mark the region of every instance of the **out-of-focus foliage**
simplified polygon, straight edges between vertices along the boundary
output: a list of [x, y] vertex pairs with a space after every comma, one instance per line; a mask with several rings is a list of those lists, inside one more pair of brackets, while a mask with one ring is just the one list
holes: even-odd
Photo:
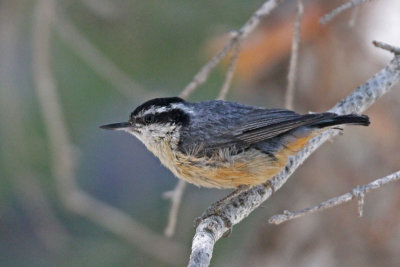
[[[52, 24], [51, 52], [51, 67], [77, 160], [76, 181], [82, 189], [99, 199], [123, 211], [161, 235], [166, 224], [170, 203], [162, 198], [162, 193], [174, 187], [176, 180], [137, 140], [125, 134], [99, 130], [98, 125], [125, 120], [136, 105], [150, 97], [177, 95], [197, 71], [221, 46], [221, 37], [231, 30], [239, 28], [263, 2], [254, 0], [190, 1], [174, 0], [164, 1], [58, 0], [56, 4], [55, 23], [69, 23], [96, 48], [142, 89], [132, 88], [129, 96], [122, 94], [117, 85], [98, 72], [97, 68], [82, 57], [79, 42], [72, 46], [60, 32], [62, 28]], [[267, 225], [267, 217], [285, 209], [302, 208], [342, 193], [359, 184], [363, 184], [399, 169], [398, 161], [400, 122], [400, 94], [398, 85], [392, 93], [381, 100], [368, 111], [372, 124], [367, 128], [346, 128], [344, 136], [323, 147], [298, 170], [291, 181], [268, 202], [235, 228], [232, 235], [216, 244], [213, 259], [213, 266], [395, 266], [400, 264], [399, 248], [400, 226], [398, 212], [400, 205], [400, 188], [396, 185], [368, 195], [364, 219], [357, 218], [356, 205], [352, 204], [279, 226]], [[169, 266], [164, 262], [157, 260], [96, 224], [66, 210], [61, 203], [51, 168], [51, 154], [40, 107], [34, 91], [32, 56], [32, 28], [36, 1], [15, 0], [0, 2], [0, 181], [0, 266]], [[370, 12], [376, 5], [393, 5], [395, 1], [386, 0], [362, 6], [354, 27], [348, 26], [351, 11], [343, 14], [323, 28], [318, 23], [318, 18], [343, 1], [307, 1], [303, 26], [295, 107], [298, 112], [321, 111], [327, 109], [382, 67], [384, 62], [367, 48], [371, 42], [367, 20], [385, 15]], [[295, 6], [295, 1], [285, 1], [243, 45], [232, 90], [228, 96], [229, 100], [262, 106], [281, 107], [283, 103]], [[173, 240], [185, 244], [188, 258], [193, 233], [192, 222], [207, 206], [229, 192], [188, 186], [178, 220], [178, 230]], [[195, 101], [215, 98], [224, 78], [224, 63], [196, 93], [190, 99]], [[51, 243], [46, 235], [49, 231], [59, 233], [62, 238]], [[46, 203], [47, 209], [34, 204]]]

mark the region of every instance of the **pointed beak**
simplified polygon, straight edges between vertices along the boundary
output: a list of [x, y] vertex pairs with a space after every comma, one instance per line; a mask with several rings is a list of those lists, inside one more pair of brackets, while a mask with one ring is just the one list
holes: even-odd
[[129, 122], [122, 122], [120, 123], [116, 123], [104, 125], [100, 126], [100, 128], [110, 130], [122, 130], [124, 128], [132, 127], [133, 125]]

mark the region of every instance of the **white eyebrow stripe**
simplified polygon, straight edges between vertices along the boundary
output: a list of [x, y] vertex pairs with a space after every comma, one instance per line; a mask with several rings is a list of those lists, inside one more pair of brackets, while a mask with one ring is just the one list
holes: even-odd
[[183, 104], [181, 103], [175, 103], [170, 106], [174, 109], [180, 109], [186, 112], [186, 113], [193, 114], [194, 114], [194, 111]]
[[179, 109], [185, 111], [185, 112], [190, 114], [194, 114], [194, 111], [181, 103], [172, 103], [174, 104], [170, 104], [170, 106], [165, 107], [156, 107], [152, 106], [147, 110], [137, 115], [136, 117], [140, 117], [144, 116], [148, 114], [153, 114], [171, 111], [171, 110], [175, 109]]
[[140, 117], [148, 114], [152, 114], [165, 112], [169, 110], [167, 107], [162, 107], [154, 108], [154, 106], [151, 107], [151, 108], [142, 113], [138, 115]]

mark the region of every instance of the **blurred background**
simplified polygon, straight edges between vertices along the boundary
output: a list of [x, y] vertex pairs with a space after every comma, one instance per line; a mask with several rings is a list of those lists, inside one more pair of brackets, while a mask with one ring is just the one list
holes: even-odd
[[[123, 133], [101, 131], [99, 125], [126, 120], [134, 107], [151, 97], [177, 96], [195, 74], [227, 41], [229, 31], [239, 28], [263, 2], [259, 0], [184, 1], [180, 0], [125, 1], [121, 0], [7, 0], [0, 3], [0, 266], [186, 266], [194, 230], [192, 222], [213, 202], [228, 194], [227, 190], [200, 189], [191, 185], [187, 186], [179, 212], [176, 233], [172, 238], [163, 237], [171, 202], [161, 196], [175, 187], [177, 180], [138, 140]], [[368, 194], [363, 218], [358, 218], [356, 202], [277, 226], [267, 224], [269, 217], [286, 209], [293, 210], [307, 207], [399, 170], [400, 86], [396, 85], [392, 92], [382, 98], [367, 111], [372, 123], [370, 127], [347, 127], [343, 135], [324, 145], [299, 168], [285, 186], [233, 230], [231, 236], [217, 242], [211, 266], [400, 266], [400, 188], [397, 183]], [[300, 113], [327, 110], [384, 66], [393, 56], [372, 46], [372, 39], [400, 46], [400, 2], [393, 0], [371, 1], [356, 9], [346, 11], [323, 27], [318, 22], [319, 18], [345, 1], [305, 1], [294, 109]], [[272, 12], [243, 44], [232, 87], [226, 99], [247, 104], [268, 107], [283, 107], [296, 1], [288, 0]], [[206, 82], [190, 98], [193, 102], [216, 98], [224, 79], [227, 62], [222, 62]]]

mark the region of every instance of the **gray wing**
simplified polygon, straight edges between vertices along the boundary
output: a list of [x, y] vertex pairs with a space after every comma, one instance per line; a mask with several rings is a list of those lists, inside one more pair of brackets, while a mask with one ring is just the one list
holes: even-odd
[[244, 142], [248, 144], [255, 144], [277, 136], [281, 134], [298, 128], [304, 126], [311, 126], [323, 120], [335, 117], [337, 115], [330, 113], [311, 114], [301, 115], [294, 112], [286, 110], [278, 110], [271, 114], [267, 109], [265, 112], [259, 112], [262, 114], [257, 114], [257, 118], [250, 118], [231, 133], [233, 138]]
[[191, 121], [190, 126], [186, 129], [185, 134], [181, 137], [180, 148], [187, 151], [193, 151], [193, 147], [201, 146], [205, 154], [210, 154], [221, 148], [228, 148], [245, 149], [253, 145], [267, 140], [302, 126], [310, 125], [328, 117], [327, 113], [301, 115], [289, 110], [281, 109], [265, 109], [252, 107], [225, 101], [209, 101], [211, 102], [193, 103], [201, 106], [200, 112]]

